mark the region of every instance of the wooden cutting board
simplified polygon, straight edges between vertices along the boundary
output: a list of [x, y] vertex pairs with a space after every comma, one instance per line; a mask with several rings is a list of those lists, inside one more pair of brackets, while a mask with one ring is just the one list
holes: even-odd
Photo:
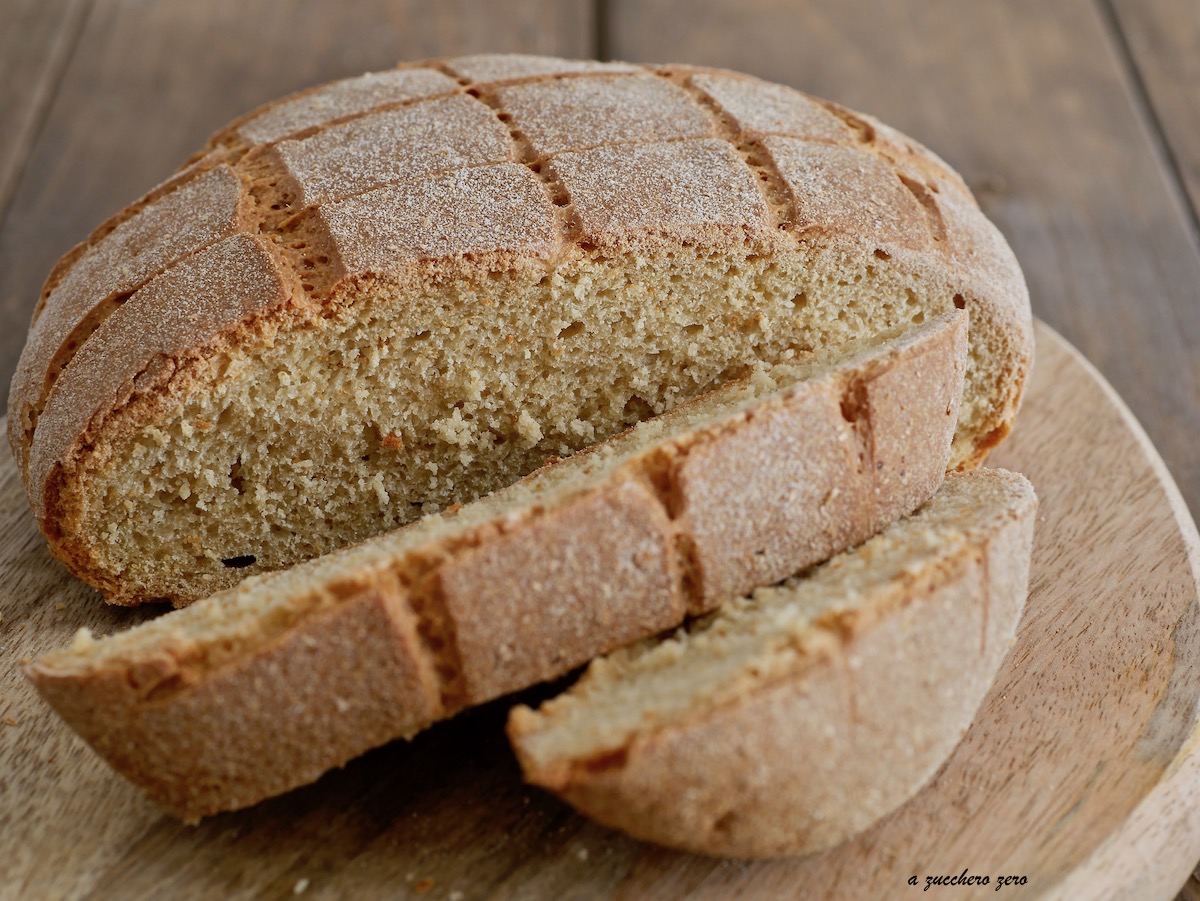
[[[588, 822], [550, 796], [523, 786], [502, 734], [506, 704], [496, 703], [365, 756], [307, 789], [188, 828], [166, 818], [108, 769], [43, 706], [18, 671], [19, 660], [65, 643], [80, 625], [105, 633], [143, 619], [148, 613], [107, 608], [49, 558], [27, 509], [10, 459], [0, 468], [0, 898], [308, 897], [541, 898], [918, 897], [928, 876], [988, 876], [988, 886], [933, 888], [945, 897], [1169, 898], [1200, 858], [1200, 763], [1195, 749], [1200, 691], [1200, 538], [1157, 454], [1123, 404], [1089, 364], [1051, 330], [1039, 325], [1037, 364], [1017, 430], [990, 462], [1025, 472], [1042, 498], [1029, 602], [1016, 644], [970, 732], [945, 767], [915, 799], [865, 834], [827, 853], [799, 860], [752, 863], [710, 859], [656, 849]], [[997, 876], [1025, 877], [996, 893]]]

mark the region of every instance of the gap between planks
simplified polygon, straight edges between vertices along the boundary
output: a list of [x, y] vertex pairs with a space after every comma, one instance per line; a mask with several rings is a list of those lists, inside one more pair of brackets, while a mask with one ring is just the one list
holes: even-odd
[[1104, 31], [1110, 40], [1119, 71], [1124, 75], [1136, 115], [1145, 131], [1164, 177], [1179, 204], [1194, 247], [1200, 254], [1200, 216], [1188, 190], [1182, 167], [1131, 47], [1128, 37], [1110, 0], [1095, 0], [1095, 6]]
[[6, 151], [7, 161], [0, 157], [0, 222], [7, 225], [7, 214], [35, 144], [47, 120], [50, 110], [62, 84], [68, 64], [78, 46], [92, 8], [92, 0], [71, 0], [49, 44], [49, 52], [43, 69], [33, 81], [29, 108], [18, 123]]

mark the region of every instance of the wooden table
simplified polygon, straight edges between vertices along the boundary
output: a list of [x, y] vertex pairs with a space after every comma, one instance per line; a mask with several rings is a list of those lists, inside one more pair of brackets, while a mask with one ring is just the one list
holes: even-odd
[[[948, 0], [777, 2], [769, 0], [654, 0], [455, 0], [441, 3], [224, 0], [196, 3], [179, 0], [0, 0], [0, 312], [0, 373], [8, 383], [42, 279], [56, 259], [99, 222], [168, 174], [219, 125], [259, 103], [311, 83], [389, 66], [398, 58], [493, 50], [713, 64], [741, 69], [873, 112], [929, 145], [961, 171], [985, 210], [1007, 235], [1025, 269], [1036, 314], [1053, 325], [1092, 360], [1129, 404], [1159, 449], [1193, 512], [1200, 511], [1200, 32], [1200, 0], [1016, 0], [969, 4]], [[1193, 878], [1183, 897], [1200, 898], [1200, 882]]]

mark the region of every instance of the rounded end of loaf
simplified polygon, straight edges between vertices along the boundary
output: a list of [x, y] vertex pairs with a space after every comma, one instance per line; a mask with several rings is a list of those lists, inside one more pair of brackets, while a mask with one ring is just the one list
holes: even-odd
[[509, 734], [526, 778], [556, 793], [582, 813], [644, 840], [703, 854], [748, 858], [811, 854], [858, 834], [916, 793], [951, 754], [972, 721], [1011, 645], [1025, 601], [1036, 499], [1025, 478], [995, 469], [949, 475], [943, 491], [912, 517], [810, 574], [767, 590], [660, 644], [647, 643], [595, 662], [579, 683], [537, 711], [517, 707], [510, 716]]

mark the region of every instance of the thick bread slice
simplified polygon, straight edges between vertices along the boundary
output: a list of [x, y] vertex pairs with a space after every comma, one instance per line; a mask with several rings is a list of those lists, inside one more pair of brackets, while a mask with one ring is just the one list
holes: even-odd
[[166, 808], [186, 819], [244, 806], [307, 782], [365, 750], [397, 736], [407, 736], [463, 708], [559, 675], [603, 652], [669, 628], [729, 597], [773, 581], [866, 538], [927, 499], [942, 480], [957, 416], [966, 350], [966, 316], [955, 312], [839, 362], [832, 354], [728, 385], [480, 501], [298, 567], [248, 580], [235, 588], [101, 641], [82, 634], [69, 650], [44, 656], [26, 670], [42, 695], [98, 752]]
[[181, 605], [256, 574], [328, 552], [508, 485], [553, 455], [565, 456], [737, 377], [916, 324], [957, 307], [971, 314], [970, 352], [951, 466], [975, 466], [1011, 427], [1031, 356], [1029, 304], [1020, 268], [959, 177], [932, 153], [871, 119], [738, 73], [682, 66], [650, 67], [514, 56], [474, 56], [412, 65], [325, 85], [262, 108], [221, 132], [190, 166], [99, 229], [51, 272], [9, 395], [9, 436], [36, 516], [56, 555], [115, 603], [165, 598]]
[[969, 725], [1014, 637], [1026, 595], [1036, 499], [1024, 477], [998, 470], [949, 475], [939, 493], [916, 514], [815, 570], [733, 603], [663, 643], [645, 642], [594, 662], [577, 684], [536, 711], [519, 706], [510, 716], [509, 732], [527, 779], [549, 788], [588, 815], [644, 839], [692, 851], [736, 857], [759, 857], [805, 853], [831, 846], [862, 830], [911, 796], [947, 758]]

